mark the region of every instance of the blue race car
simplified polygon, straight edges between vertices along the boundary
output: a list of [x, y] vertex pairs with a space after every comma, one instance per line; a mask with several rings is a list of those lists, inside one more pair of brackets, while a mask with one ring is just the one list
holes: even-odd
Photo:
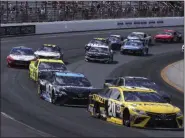
[[40, 74], [38, 84], [38, 93], [41, 98], [45, 100], [54, 104], [65, 105], [76, 105], [80, 106], [87, 105], [88, 103], [88, 99], [89, 93], [93, 91], [94, 90], [98, 90], [93, 88], [89, 80], [82, 74], [78, 73], [73, 73], [68, 71], [66, 72], [55, 72], [53, 73], [43, 72], [43, 74]]
[[120, 53], [123, 54], [130, 53], [134, 54], [138, 54], [142, 56], [148, 55], [149, 49], [147, 44], [139, 40], [128, 40], [128, 42], [127, 40], [123, 46], [121, 46], [121, 48]]

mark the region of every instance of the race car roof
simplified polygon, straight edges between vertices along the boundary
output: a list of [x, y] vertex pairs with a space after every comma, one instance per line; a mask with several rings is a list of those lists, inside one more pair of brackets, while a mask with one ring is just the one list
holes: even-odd
[[98, 40], [102, 41], [103, 40], [107, 40], [104, 38], [94, 38], [94, 40]]
[[11, 48], [14, 49], [28, 49], [32, 50], [33, 49], [28, 47], [22, 46], [19, 46]]
[[109, 36], [116, 37], [121, 37], [121, 35], [111, 35]]
[[43, 44], [43, 46], [54, 47], [56, 47], [56, 45], [52, 44]]
[[65, 63], [61, 60], [55, 59], [37, 59], [37, 61], [44, 62], [52, 62], [63, 63], [63, 64]]
[[73, 77], [85, 77], [83, 74], [79, 73], [65, 72], [56, 72], [56, 74], [55, 72], [56, 76], [60, 76]]
[[90, 47], [96, 47], [105, 48], [109, 48], [109, 46], [103, 45], [93, 45]]
[[138, 87], [124, 86], [119, 86], [117, 87], [109, 87], [112, 88], [120, 88], [124, 93], [124, 91], [128, 91], [135, 92], [135, 91], [140, 92], [157, 92], [152, 89], [147, 88], [143, 87]]
[[165, 29], [164, 32], [175, 32], [175, 30], [169, 30]]
[[135, 76], [125, 76], [121, 78], [125, 78], [128, 79], [126, 78], [131, 79], [143, 79], [148, 80], [148, 78]]
[[144, 32], [132, 32], [132, 34], [142, 34], [143, 36]]

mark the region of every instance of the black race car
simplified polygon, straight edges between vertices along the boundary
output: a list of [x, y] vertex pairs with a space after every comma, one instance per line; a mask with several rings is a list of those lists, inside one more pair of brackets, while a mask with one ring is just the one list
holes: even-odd
[[87, 52], [86, 50], [85, 57], [85, 61], [97, 61], [107, 63], [112, 63], [113, 61], [113, 55], [114, 55], [112, 50], [107, 46], [95, 46], [91, 47]]
[[156, 91], [167, 100], [170, 102], [171, 100], [171, 96], [163, 91], [156, 83], [147, 78], [143, 77], [129, 76], [124, 76], [126, 77], [122, 77], [114, 78], [106, 79], [104, 84], [104, 88], [114, 86], [123, 86], [138, 87], [143, 87], [152, 89]]
[[87, 105], [88, 101], [88, 97], [90, 92], [92, 92], [98, 89], [93, 88], [91, 84], [87, 78], [82, 74], [78, 73], [73, 73], [68, 71], [66, 72], [55, 72], [53, 73], [43, 72], [43, 74], [40, 74], [38, 84], [38, 93], [40, 97], [41, 98], [45, 100], [54, 104], [65, 105], [75, 105], [82, 106]]
[[120, 50], [120, 49], [123, 44], [123, 42], [124, 38], [120, 35], [110, 35], [107, 39], [108, 42], [111, 49], [114, 50]]

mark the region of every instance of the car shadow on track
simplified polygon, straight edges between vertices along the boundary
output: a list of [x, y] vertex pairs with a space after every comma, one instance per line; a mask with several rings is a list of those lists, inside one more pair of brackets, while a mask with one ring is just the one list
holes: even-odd
[[29, 66], [14, 66], [16, 65], [9, 67], [8, 65], [7, 68], [15, 69], [24, 70], [28, 70], [29, 68]]
[[[118, 64], [120, 62], [116, 61], [112, 61], [111, 63], [106, 63], [95, 61], [88, 61], [88, 63], [97, 64], [107, 65]], [[86, 62], [87, 62], [87, 61], [86, 60]]]

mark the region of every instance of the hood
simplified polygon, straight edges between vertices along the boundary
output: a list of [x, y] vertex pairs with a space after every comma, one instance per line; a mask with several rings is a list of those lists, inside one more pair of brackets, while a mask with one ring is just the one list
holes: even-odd
[[53, 57], [57, 56], [55, 57], [60, 56], [60, 53], [56, 52], [52, 52], [42, 51], [36, 51], [34, 54], [38, 56], [55, 56]]
[[105, 53], [93, 52], [86, 52], [90, 55], [97, 55], [95, 56], [104, 55], [109, 55], [109, 53]]
[[28, 61], [34, 60], [35, 58], [35, 56], [33, 55], [16, 55], [10, 54], [10, 57], [14, 59], [15, 60]]
[[160, 103], [144, 102], [130, 102], [132, 103], [127, 102], [127, 105], [131, 108], [132, 108], [143, 111], [147, 112], [158, 113], [176, 113], [180, 111], [180, 109], [179, 108], [172, 105], [168, 103]]
[[61, 91], [64, 91], [70, 93], [90, 93], [92, 89], [95, 89], [91, 86], [92, 87], [87, 87], [73, 86], [57, 86], [57, 89]]

